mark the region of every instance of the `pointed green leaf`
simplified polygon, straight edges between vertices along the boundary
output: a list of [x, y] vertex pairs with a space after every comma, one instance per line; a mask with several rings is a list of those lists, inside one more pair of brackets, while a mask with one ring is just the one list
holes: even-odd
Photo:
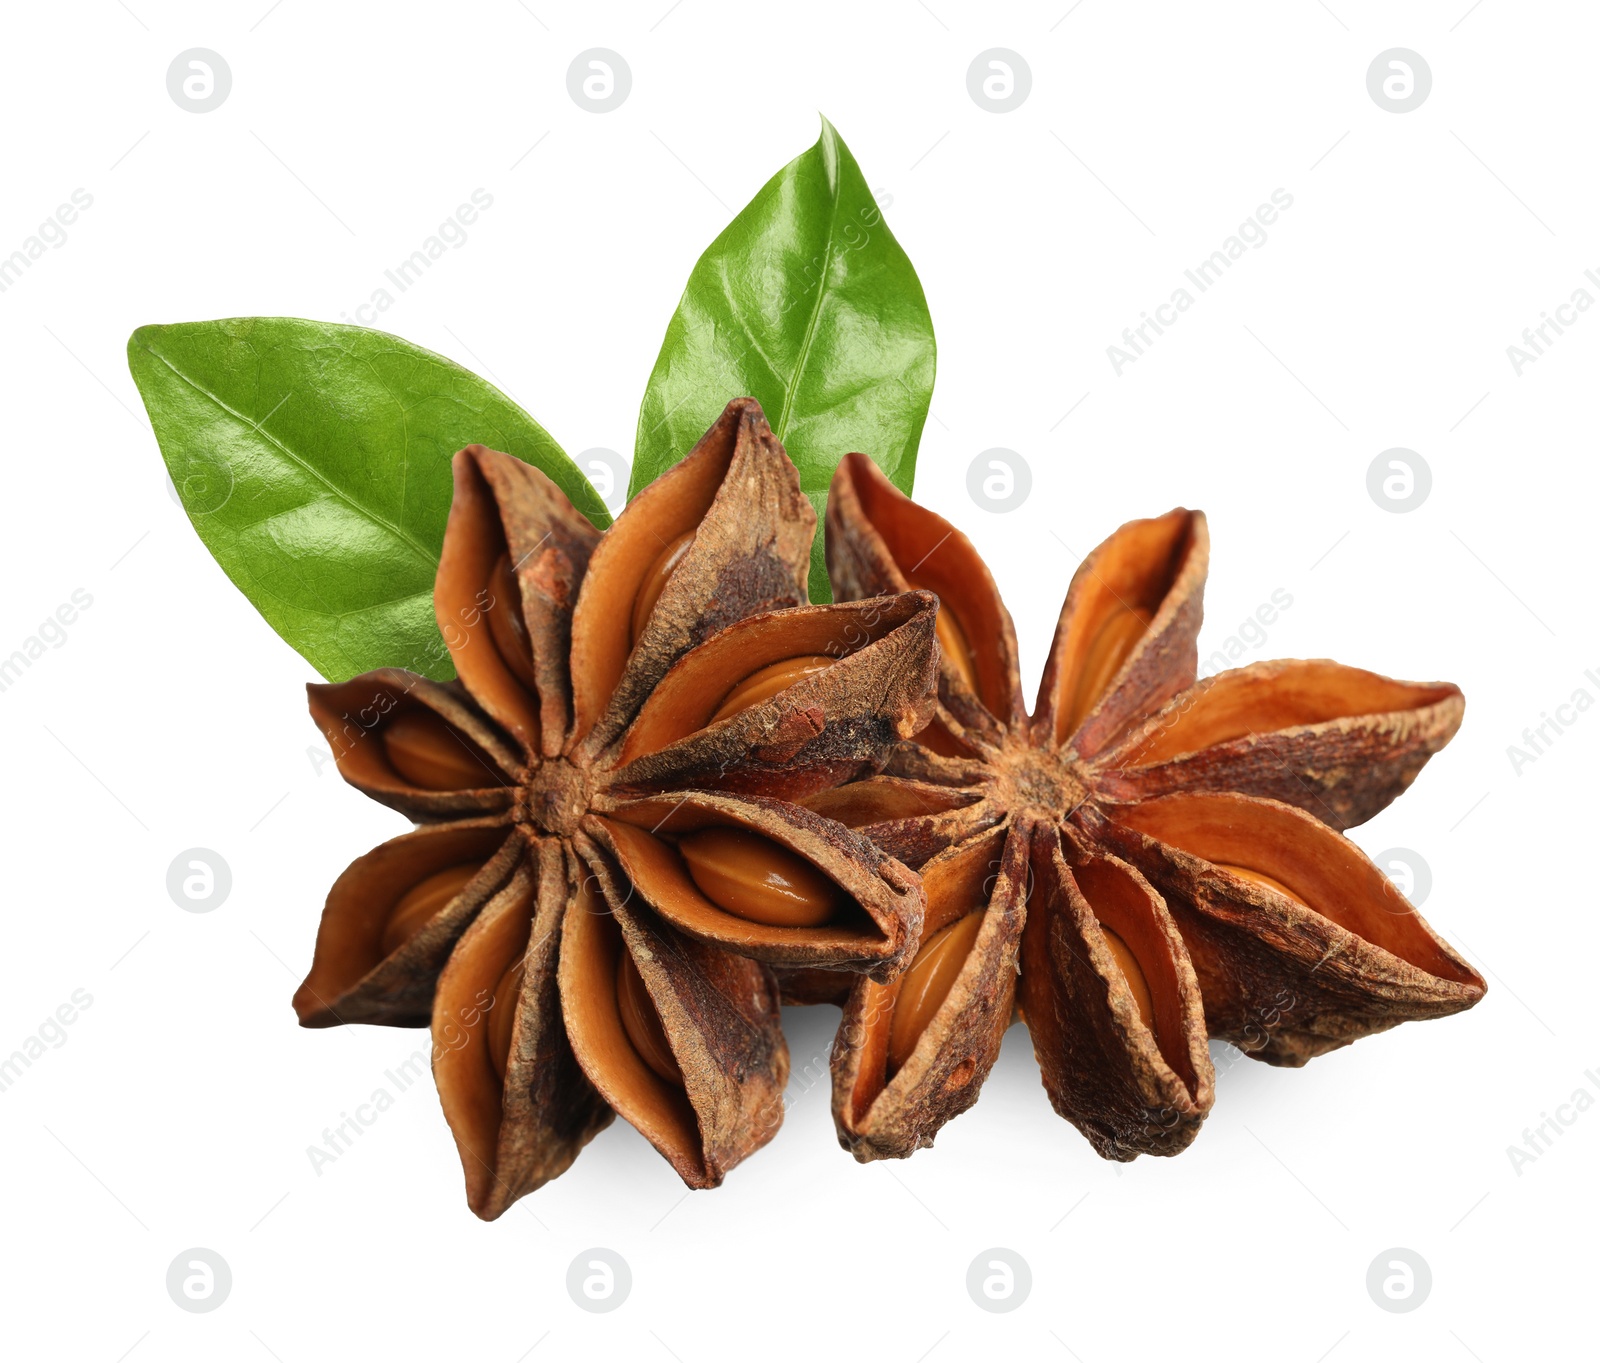
[[[698, 260], [669, 328], [642, 401], [630, 490], [633, 494], [685, 454], [732, 397], [755, 396], [800, 471], [801, 484], [821, 514], [834, 467], [848, 451], [868, 453], [904, 492], [911, 492], [917, 450], [934, 383], [935, 343], [925, 297], [911, 263], [888, 228], [860, 169], [835, 129], [824, 118], [820, 140], [771, 179]], [[829, 600], [820, 531], [813, 547], [812, 599]]]
[[378, 666], [405, 666], [441, 681], [454, 675], [434, 618], [432, 590], [452, 493], [451, 458], [464, 445], [479, 443], [513, 454], [547, 473], [597, 527], [610, 522], [604, 504], [581, 473], [543, 428], [491, 384], [445, 358], [390, 335], [365, 328], [285, 318], [244, 318], [141, 327], [129, 338], [128, 359], [174, 484], [201, 539], [231, 579], [279, 634], [329, 680], [342, 680]]

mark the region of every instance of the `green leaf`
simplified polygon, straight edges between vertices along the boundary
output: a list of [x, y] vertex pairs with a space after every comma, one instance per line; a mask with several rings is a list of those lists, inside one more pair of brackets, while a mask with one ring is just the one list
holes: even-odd
[[[912, 265], [886, 225], [861, 170], [834, 128], [824, 118], [818, 142], [772, 178], [699, 259], [668, 328], [641, 407], [630, 496], [684, 456], [731, 398], [755, 396], [799, 470], [802, 485], [821, 515], [833, 470], [845, 453], [859, 450], [873, 458], [902, 491], [911, 492], [917, 450], [935, 379], [935, 342], [925, 297]], [[815, 601], [830, 600], [820, 531], [813, 546], [811, 593]]]
[[610, 523], [604, 504], [583, 475], [542, 428], [495, 387], [447, 359], [387, 334], [359, 327], [284, 318], [244, 318], [141, 327], [128, 341], [128, 359], [174, 484], [201, 539], [231, 579], [279, 634], [329, 680], [342, 680], [378, 666], [405, 666], [441, 681], [455, 675], [435, 621], [431, 594], [452, 494], [451, 456], [466, 444], [481, 443], [515, 455], [547, 473], [597, 527]]

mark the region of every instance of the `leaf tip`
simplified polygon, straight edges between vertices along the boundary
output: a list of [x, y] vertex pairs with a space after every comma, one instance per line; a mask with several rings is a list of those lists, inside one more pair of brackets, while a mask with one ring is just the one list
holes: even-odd
[[126, 347], [126, 356], [130, 371], [137, 383], [139, 379], [139, 364], [157, 353], [160, 340], [170, 328], [165, 324], [148, 324], [137, 327], [130, 335]]

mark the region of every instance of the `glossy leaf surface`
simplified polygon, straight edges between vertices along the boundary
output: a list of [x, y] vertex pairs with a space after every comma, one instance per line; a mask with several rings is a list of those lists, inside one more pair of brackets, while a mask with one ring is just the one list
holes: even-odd
[[352, 326], [283, 318], [243, 318], [142, 327], [129, 339], [128, 357], [175, 487], [202, 541], [271, 626], [326, 678], [339, 681], [378, 667], [401, 665], [442, 681], [454, 675], [435, 620], [432, 592], [452, 491], [451, 456], [475, 442], [513, 454], [547, 473], [597, 527], [610, 521], [601, 499], [551, 436], [497, 388], [446, 358], [384, 333]]
[[[835, 129], [825, 119], [818, 142], [773, 177], [708, 248], [693, 270], [650, 377], [640, 414], [630, 493], [637, 491], [683, 456], [731, 396], [754, 396], [800, 471], [801, 485], [821, 515], [833, 469], [847, 452], [867, 453], [908, 494], [934, 381], [936, 347], [926, 300], [912, 265], [890, 231], [856, 162]], [[813, 547], [811, 587], [813, 600], [829, 600], [820, 531]]]

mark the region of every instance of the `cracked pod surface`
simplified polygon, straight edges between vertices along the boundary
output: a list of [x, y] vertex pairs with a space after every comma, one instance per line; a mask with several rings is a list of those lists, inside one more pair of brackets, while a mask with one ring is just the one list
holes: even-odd
[[[475, 1213], [490, 1218], [564, 1169], [615, 1113], [639, 1128], [691, 1187], [710, 1187], [776, 1132], [787, 1065], [772, 967], [824, 965], [887, 980], [904, 968], [923, 919], [919, 879], [859, 833], [793, 803], [873, 773], [932, 713], [935, 601], [924, 592], [815, 608], [804, 603], [814, 513], [757, 404], [735, 400], [685, 459], [643, 490], [601, 536], [538, 470], [476, 445], [456, 455], [454, 498], [435, 590], [436, 615], [459, 676], [446, 686], [394, 669], [309, 689], [311, 710], [348, 782], [421, 825], [353, 863], [328, 899], [311, 970], [294, 1003], [304, 1025], [431, 1023], [436, 1077]], [[811, 895], [801, 923], [774, 908]]]
[[[938, 705], [926, 729], [896, 749], [884, 774], [806, 801], [923, 870], [930, 896], [922, 952], [936, 952], [950, 990], [901, 1029], [920, 1032], [906, 1069], [897, 1073], [879, 1033], [893, 1030], [894, 999], [887, 1027], [871, 1025], [862, 984], [851, 986], [835, 1061], [835, 1112], [840, 1141], [862, 1159], [911, 1153], [973, 1100], [997, 1048], [986, 1021], [1001, 1007], [1011, 960], [1020, 966], [1013, 989], [1051, 1101], [1109, 1159], [1178, 1152], [1194, 1139], [1215, 1095], [1207, 1034], [1231, 1040], [1257, 1059], [1289, 1066], [1402, 1022], [1471, 1008], [1486, 988], [1478, 973], [1442, 941], [1342, 831], [1382, 810], [1459, 728], [1463, 698], [1449, 683], [1404, 683], [1326, 661], [1266, 662], [1196, 681], [1197, 641], [1209, 548], [1204, 516], [1185, 509], [1125, 525], [1083, 560], [1069, 586], [1032, 714], [1023, 701], [1013, 624], [984, 562], [961, 532], [896, 491], [862, 455], [847, 456], [836, 472], [827, 513], [827, 555], [840, 599], [923, 588], [940, 596]], [[935, 879], [961, 855], [988, 861], [988, 893], [954, 967]], [[784, 984], [795, 1001], [834, 997], [809, 973]], [[959, 1021], [987, 989], [998, 991], [982, 1027]], [[934, 1063], [948, 1077], [915, 1102], [909, 1096]]]

